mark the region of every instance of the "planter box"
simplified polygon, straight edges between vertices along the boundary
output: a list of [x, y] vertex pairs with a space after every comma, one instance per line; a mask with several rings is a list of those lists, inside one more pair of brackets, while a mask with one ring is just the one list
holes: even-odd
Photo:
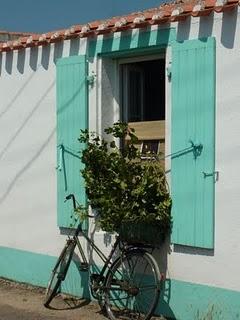
[[165, 234], [164, 234], [159, 226], [155, 224], [137, 223], [126, 223], [122, 224], [119, 231], [119, 235], [122, 241], [124, 241], [130, 244], [143, 244], [152, 245], [155, 247], [159, 247], [161, 246], [165, 239]]

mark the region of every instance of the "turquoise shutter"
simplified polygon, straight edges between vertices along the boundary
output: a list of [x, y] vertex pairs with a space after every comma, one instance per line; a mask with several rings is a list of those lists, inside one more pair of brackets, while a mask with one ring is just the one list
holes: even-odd
[[190, 40], [181, 42], [174, 42], [172, 49], [172, 138], [172, 172], [171, 179], [173, 203], [173, 225], [172, 242], [178, 244], [206, 248], [213, 248], [214, 244], [214, 190], [215, 176], [214, 172], [215, 168], [215, 105], [215, 38], [208, 38], [200, 40]]
[[80, 160], [80, 150], [84, 147], [77, 141], [80, 134], [80, 129], [86, 129], [88, 121], [87, 117], [88, 113], [87, 94], [87, 81], [86, 83], [87, 69], [86, 56], [71, 56], [73, 57], [62, 58], [57, 61], [57, 162], [57, 201], [58, 223], [59, 227], [69, 227], [72, 221], [70, 217], [72, 212], [72, 201], [63, 202], [66, 196], [71, 193], [75, 194], [77, 201], [83, 205], [86, 205], [86, 197], [83, 179], [79, 173], [83, 166]]

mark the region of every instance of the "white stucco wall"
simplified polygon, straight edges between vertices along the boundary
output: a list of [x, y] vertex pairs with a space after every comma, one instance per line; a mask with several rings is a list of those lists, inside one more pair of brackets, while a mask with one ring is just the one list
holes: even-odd
[[0, 246], [13, 248], [51, 255], [56, 255], [59, 251], [63, 244], [56, 222], [56, 104], [56, 77], [55, 62], [58, 57], [85, 52], [86, 48], [86, 41], [82, 40], [81, 44], [77, 41], [67, 41], [63, 44], [54, 44], [49, 47], [39, 47], [2, 54], [1, 63], [0, 90], [1, 97], [0, 110], [0, 167], [1, 172], [0, 195], [0, 215], [1, 219], [0, 230]]
[[[50, 49], [41, 47], [12, 53], [2, 54], [0, 84], [1, 101], [0, 106], [0, 164], [1, 172], [0, 195], [0, 245], [44, 254], [57, 255], [64, 241], [56, 225], [56, 165], [55, 66], [54, 61], [59, 57], [84, 53], [86, 48], [86, 40], [76, 40], [54, 45]], [[238, 167], [240, 156], [240, 114], [239, 107], [240, 95], [239, 90], [240, 76], [239, 71], [240, 27], [239, 16], [235, 11], [218, 15], [207, 17], [190, 19], [185, 22], [172, 24], [176, 28], [178, 40], [191, 39], [208, 36], [215, 36], [217, 45], [216, 54], [217, 65], [216, 102], [216, 169], [219, 173], [219, 179], [216, 183], [215, 222], [215, 246], [213, 251], [179, 246], [172, 247], [172, 252], [167, 256], [165, 247], [158, 256], [162, 256], [161, 267], [167, 271], [167, 276], [173, 279], [236, 290], [240, 290], [240, 279], [238, 275], [240, 244], [240, 221], [239, 208], [240, 174]], [[110, 59], [95, 59], [89, 61], [89, 71], [97, 74], [95, 87], [89, 89], [89, 128], [100, 132], [108, 124], [119, 119], [119, 108], [117, 70], [116, 64]], [[95, 234], [96, 243], [105, 250], [111, 249], [109, 237], [101, 231]], [[167, 133], [170, 133], [171, 105], [171, 84], [166, 77], [167, 89]], [[166, 153], [170, 153], [170, 135], [167, 134], [167, 149]], [[167, 60], [171, 60], [171, 49], [167, 50]], [[95, 227], [90, 221], [90, 231]]]
[[0, 141], [1, 159], [1, 174], [0, 195], [1, 211], [0, 244], [4, 246], [40, 252], [46, 251], [50, 252], [51, 243], [49, 239], [57, 232], [55, 225], [56, 217], [50, 213], [55, 211], [56, 194], [55, 171], [55, 133], [56, 129], [55, 110], [55, 80], [53, 60], [53, 51], [48, 51], [49, 57], [45, 56], [47, 52], [40, 47], [34, 50], [26, 49], [25, 54], [16, 51], [8, 54], [3, 54], [2, 61], [0, 82], [1, 92], [1, 137]]

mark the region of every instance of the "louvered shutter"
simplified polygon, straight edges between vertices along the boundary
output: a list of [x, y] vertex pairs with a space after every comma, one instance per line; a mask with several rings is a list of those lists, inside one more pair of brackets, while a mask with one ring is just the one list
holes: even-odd
[[86, 129], [88, 121], [87, 86], [86, 78], [87, 74], [87, 68], [86, 55], [75, 56], [59, 59], [57, 62], [57, 162], [57, 201], [58, 223], [59, 227], [70, 227], [71, 221], [72, 204], [70, 200], [64, 203], [65, 196], [71, 193], [75, 194], [76, 198], [82, 205], [86, 205], [86, 197], [83, 179], [79, 173], [83, 166], [80, 160], [80, 151], [84, 146], [77, 141], [80, 134], [80, 129]]
[[172, 159], [171, 180], [173, 203], [173, 224], [172, 243], [205, 248], [213, 248], [214, 244], [214, 215], [215, 151], [215, 38], [209, 37], [210, 38], [199, 40], [191, 40], [173, 43], [172, 50], [172, 132], [171, 136], [172, 144]]

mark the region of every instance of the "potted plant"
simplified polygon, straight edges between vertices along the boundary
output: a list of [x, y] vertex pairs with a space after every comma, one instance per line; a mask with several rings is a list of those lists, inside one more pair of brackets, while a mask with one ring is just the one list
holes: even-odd
[[[170, 230], [171, 224], [171, 200], [164, 171], [156, 157], [148, 157], [148, 160], [142, 161], [140, 152], [135, 145], [138, 139], [134, 133], [134, 130], [129, 128], [127, 124], [118, 122], [109, 128], [105, 129], [105, 133], [112, 139], [104, 139], [97, 134], [91, 133], [87, 130], [81, 132], [79, 141], [86, 146], [81, 155], [81, 159], [85, 166], [81, 173], [85, 180], [87, 197], [90, 205], [98, 210], [100, 227], [106, 231], [115, 231], [119, 233], [124, 237], [130, 237], [134, 241], [143, 240], [152, 236], [154, 237], [148, 241], [152, 242], [154, 240], [158, 241], [157, 234], [162, 238]], [[116, 139], [122, 147], [117, 147]]]

